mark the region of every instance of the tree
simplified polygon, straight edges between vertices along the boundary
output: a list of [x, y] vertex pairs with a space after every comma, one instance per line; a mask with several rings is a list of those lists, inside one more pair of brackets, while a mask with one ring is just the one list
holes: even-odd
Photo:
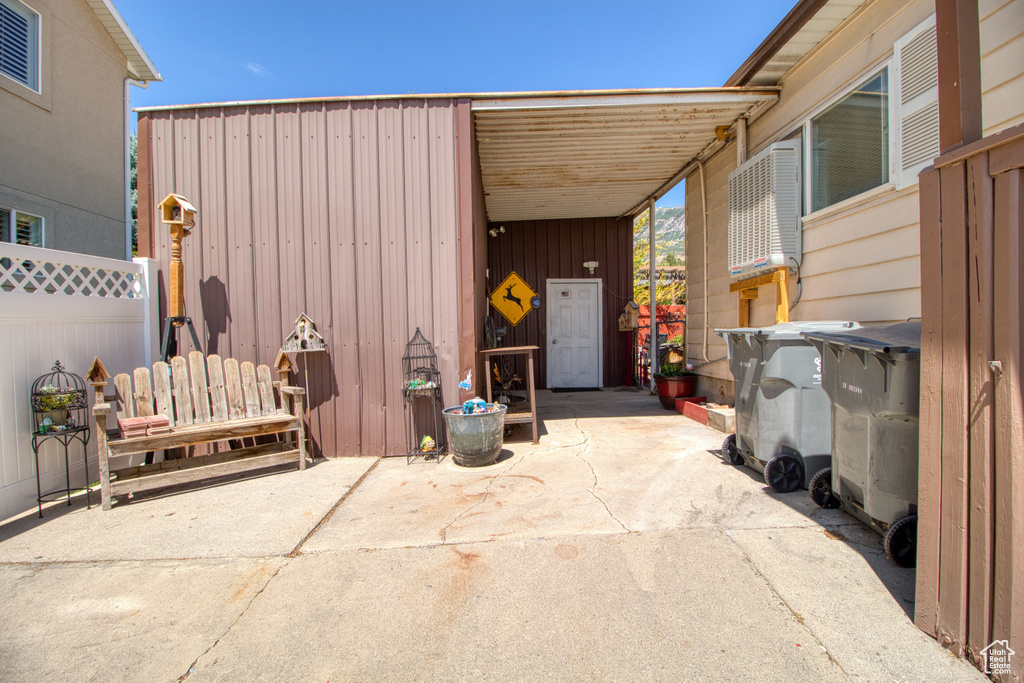
[[[641, 305], [650, 305], [649, 278], [649, 209], [639, 216], [634, 222], [634, 237], [633, 260], [634, 282], [634, 300]], [[656, 305], [678, 304], [685, 303], [685, 283], [681, 281], [672, 281], [665, 284], [656, 284]], [[655, 261], [661, 260], [664, 249], [662, 245], [656, 244]], [[666, 265], [675, 265], [667, 263], [669, 255], [678, 261], [678, 257], [673, 254], [668, 254], [665, 259]]]
[[137, 256], [138, 252], [137, 220], [137, 133], [132, 132], [130, 136], [130, 176], [131, 216], [130, 216], [132, 231], [132, 252], [133, 256]]

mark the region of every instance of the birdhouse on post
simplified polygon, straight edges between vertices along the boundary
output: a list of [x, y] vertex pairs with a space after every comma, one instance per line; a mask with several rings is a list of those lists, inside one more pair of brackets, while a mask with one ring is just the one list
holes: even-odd
[[185, 316], [184, 295], [184, 268], [182, 258], [182, 243], [184, 238], [191, 234], [199, 211], [184, 197], [173, 193], [166, 196], [158, 206], [161, 221], [170, 227], [171, 241], [171, 257], [169, 269], [168, 315], [164, 322], [164, 329], [161, 356], [161, 360], [166, 361], [168, 357], [172, 324], [175, 329], [187, 325], [196, 350], [202, 351], [199, 341], [190, 318]]
[[95, 356], [86, 377], [93, 388], [94, 392], [94, 403], [98, 405], [105, 402], [105, 387], [110, 376], [108, 371], [98, 357]]
[[326, 344], [323, 338], [316, 330], [316, 324], [303, 312], [295, 322], [295, 327], [291, 334], [287, 337], [280, 350], [285, 353], [301, 353], [319, 351], [326, 351]]

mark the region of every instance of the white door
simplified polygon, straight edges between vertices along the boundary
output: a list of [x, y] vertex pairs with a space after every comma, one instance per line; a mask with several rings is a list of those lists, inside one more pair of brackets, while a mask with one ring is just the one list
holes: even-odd
[[547, 362], [547, 388], [581, 388], [602, 386], [601, 279], [574, 280], [564, 279], [548, 279], [546, 292], [547, 328], [546, 358]]

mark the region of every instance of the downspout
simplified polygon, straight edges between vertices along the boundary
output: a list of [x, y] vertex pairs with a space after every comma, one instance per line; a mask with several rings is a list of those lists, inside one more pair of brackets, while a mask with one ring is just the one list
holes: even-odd
[[709, 318], [709, 313], [708, 309], [709, 303], [708, 285], [709, 281], [708, 268], [709, 263], [708, 250], [708, 244], [709, 232], [705, 174], [703, 161], [698, 157], [697, 161], [701, 184], [701, 198], [704, 234], [703, 245], [703, 314], [704, 320], [703, 331], [702, 358], [705, 364], [710, 363], [708, 352]]
[[130, 147], [131, 125], [130, 118], [131, 114], [130, 103], [130, 86], [134, 85], [143, 89], [148, 88], [149, 81], [141, 81], [126, 77], [124, 81], [124, 91], [123, 95], [124, 109], [124, 158], [125, 202], [125, 233], [126, 245], [125, 260], [131, 262], [133, 257], [132, 248], [131, 194], [130, 181]]
[[656, 313], [656, 263], [655, 230], [656, 221], [655, 216], [656, 200], [652, 197], [648, 200], [649, 222], [649, 295], [650, 302], [649, 331], [649, 356], [651, 365], [650, 386], [651, 392], [655, 390], [654, 374], [657, 370], [658, 357], [657, 353], [658, 347]]

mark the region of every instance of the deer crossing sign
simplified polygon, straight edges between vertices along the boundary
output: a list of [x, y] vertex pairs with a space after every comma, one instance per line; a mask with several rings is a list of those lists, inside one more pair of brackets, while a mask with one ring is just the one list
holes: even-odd
[[515, 327], [532, 309], [531, 301], [537, 295], [527, 283], [513, 271], [495, 288], [490, 297], [491, 306], [499, 312]]

